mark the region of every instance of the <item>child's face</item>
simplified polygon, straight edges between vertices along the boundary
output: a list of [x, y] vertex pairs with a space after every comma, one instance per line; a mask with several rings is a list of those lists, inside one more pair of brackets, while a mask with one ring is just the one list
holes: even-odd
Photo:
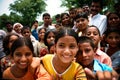
[[94, 42], [95, 46], [97, 46], [101, 38], [99, 33], [97, 29], [94, 27], [89, 27], [86, 31], [86, 36], [90, 37]]
[[108, 22], [109, 26], [113, 27], [117, 27], [120, 23], [120, 19], [119, 16], [118, 16], [115, 14], [111, 14], [108, 18]]
[[80, 42], [78, 45], [79, 49], [77, 54], [76, 59], [77, 62], [82, 64], [83, 66], [87, 66], [91, 64], [93, 62], [94, 56], [95, 55], [94, 50], [91, 46], [89, 42], [85, 42], [81, 44]]
[[116, 48], [114, 47], [118, 47], [118, 45], [120, 42], [120, 35], [119, 34], [115, 32], [111, 32], [106, 38], [106, 40], [109, 45], [110, 46]]
[[18, 36], [14, 35], [12, 35], [9, 40], [9, 44], [8, 45], [9, 49], [10, 49], [13, 43], [17, 38], [18, 40]]
[[67, 64], [71, 63], [71, 60], [72, 62], [78, 50], [78, 46], [75, 38], [71, 36], [66, 35], [66, 36], [60, 38], [57, 42], [55, 46], [55, 52], [57, 56], [59, 61], [63, 63], [67, 63]]
[[31, 33], [29, 29], [25, 29], [22, 34], [24, 37], [30, 37]]
[[21, 33], [21, 26], [20, 25], [16, 25], [14, 28], [15, 32], [20, 33]]
[[62, 18], [62, 24], [64, 25], [68, 25], [70, 22], [70, 17], [66, 15], [65, 14]]
[[81, 17], [81, 18], [76, 19], [76, 27], [81, 31], [85, 30], [87, 28], [89, 20], [88, 22], [88, 19], [84, 18]]
[[47, 40], [48, 44], [49, 44], [55, 40], [55, 34], [52, 32], [50, 32], [47, 37]]
[[19, 69], [25, 69], [31, 64], [32, 60], [33, 57], [32, 52], [27, 46], [23, 46], [18, 48], [14, 51], [13, 56], [13, 58], [16, 65]]
[[38, 33], [38, 37], [42, 40], [44, 39], [45, 31], [45, 29], [41, 29]]

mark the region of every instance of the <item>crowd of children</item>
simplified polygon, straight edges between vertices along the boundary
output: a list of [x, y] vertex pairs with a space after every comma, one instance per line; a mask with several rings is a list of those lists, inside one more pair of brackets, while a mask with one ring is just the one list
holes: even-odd
[[64, 12], [55, 16], [56, 20], [56, 24], [52, 24], [51, 19], [52, 19], [49, 13], [44, 13], [43, 16], [43, 24], [39, 26], [39, 22], [35, 20], [30, 28], [30, 26], [24, 26], [20, 23], [16, 23], [12, 26], [9, 22], [6, 26], [7, 32], [6, 30], [7, 35], [3, 38], [2, 42], [3, 52], [4, 52], [6, 56], [2, 56], [0, 60], [0, 70], [1, 74], [0, 79], [26, 80], [119, 80], [120, 74], [120, 15], [115, 12], [109, 12], [105, 15], [100, 14], [101, 9], [102, 11], [103, 6], [101, 0], [92, 0], [90, 7], [86, 4], [81, 8], [73, 8], [69, 9], [68, 13]]

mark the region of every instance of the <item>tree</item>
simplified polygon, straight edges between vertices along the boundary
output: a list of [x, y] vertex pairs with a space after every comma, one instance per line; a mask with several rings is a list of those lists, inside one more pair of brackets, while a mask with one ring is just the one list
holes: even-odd
[[[75, 8], [79, 7], [82, 7], [84, 3], [85, 4], [88, 4], [89, 6], [92, 0], [60, 0], [62, 1], [62, 5], [60, 6], [64, 6], [68, 8], [69, 9], [72, 7], [77, 7]], [[104, 10], [103, 8], [104, 12], [105, 10], [112, 11], [115, 9], [113, 8], [115, 3], [120, 1], [120, 0], [103, 0], [103, 6]]]
[[13, 14], [16, 14], [22, 17], [22, 21], [21, 21], [23, 25], [27, 25], [31, 26], [31, 23], [35, 20], [38, 15], [40, 15], [44, 10], [45, 12], [46, 2], [45, 4], [44, 0], [17, 0], [13, 3], [15, 4], [10, 4], [10, 9]]

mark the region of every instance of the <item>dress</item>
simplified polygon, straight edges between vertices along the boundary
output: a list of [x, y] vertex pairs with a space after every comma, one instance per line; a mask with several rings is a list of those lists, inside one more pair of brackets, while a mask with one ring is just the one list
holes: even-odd
[[34, 76], [30, 73], [29, 68], [28, 71], [24, 76], [20, 78], [16, 78], [12, 73], [10, 69], [10, 67], [6, 69], [3, 74], [3, 78], [8, 79], [21, 80], [34, 80]]
[[97, 26], [100, 31], [101, 35], [104, 33], [107, 27], [107, 17], [105, 15], [101, 15], [100, 13], [97, 14], [92, 17], [91, 15], [89, 18], [89, 25], [93, 25]]
[[87, 80], [86, 77], [86, 76], [82, 67], [82, 66], [77, 63], [73, 61], [66, 71], [65, 70], [62, 74], [58, 74], [54, 68], [52, 62], [52, 58], [53, 60], [54, 55], [50, 54], [48, 54], [44, 56], [42, 60], [43, 64], [45, 68], [51, 76], [53, 76], [55, 79], [56, 80], [56, 78], [59, 78], [63, 80]]
[[111, 67], [112, 67], [112, 62], [110, 57], [105, 53], [99, 49], [97, 49], [95, 57], [95, 59], [99, 60], [100, 62], [108, 65]]

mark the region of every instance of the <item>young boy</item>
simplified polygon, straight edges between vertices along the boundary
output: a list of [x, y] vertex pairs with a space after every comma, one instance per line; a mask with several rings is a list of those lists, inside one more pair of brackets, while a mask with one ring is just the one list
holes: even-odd
[[[112, 68], [105, 64], [99, 62], [98, 60], [94, 59], [95, 53], [95, 49], [96, 49], [94, 44], [91, 38], [84, 36], [80, 37], [79, 36], [79, 40], [78, 47], [79, 49], [77, 54], [76, 57], [76, 61], [84, 67], [82, 68], [86, 68], [86, 67], [93, 71], [95, 74], [96, 72], [97, 71], [110, 71], [111, 73], [112, 69]], [[91, 80], [90, 77], [87, 76], [88, 80]]]

